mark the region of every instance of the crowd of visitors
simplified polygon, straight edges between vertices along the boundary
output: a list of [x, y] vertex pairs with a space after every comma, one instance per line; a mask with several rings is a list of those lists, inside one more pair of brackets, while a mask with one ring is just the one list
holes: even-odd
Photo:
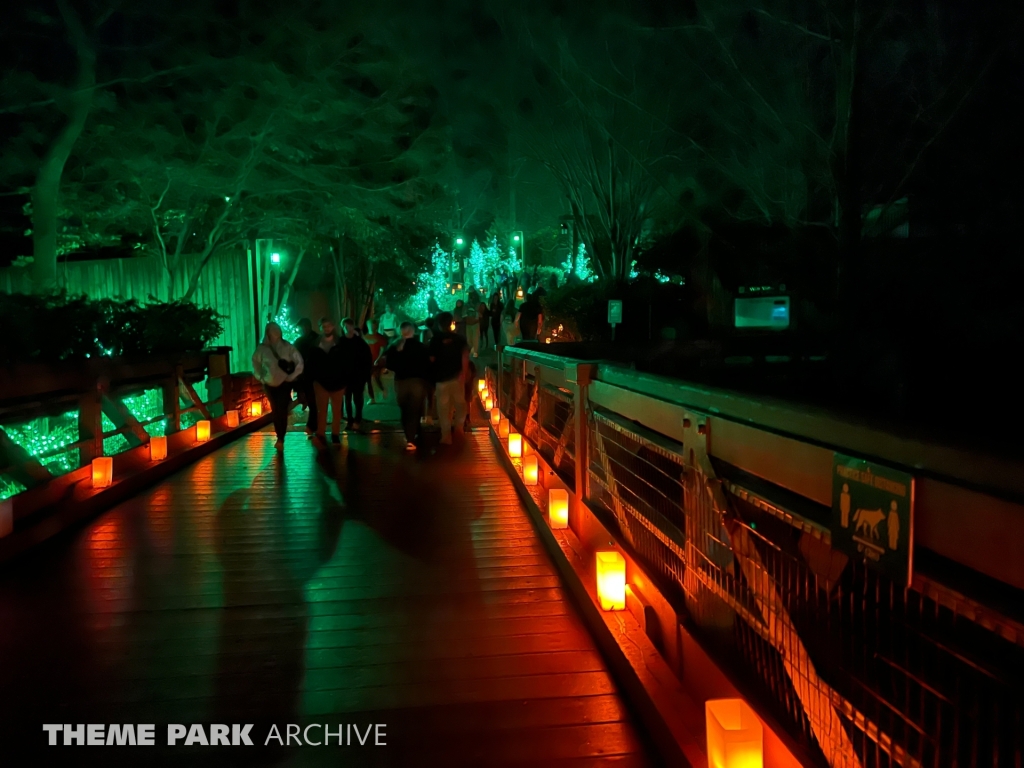
[[283, 449], [293, 391], [307, 410], [306, 433], [322, 449], [329, 441], [340, 444], [342, 415], [350, 432], [360, 430], [368, 391], [369, 404], [387, 396], [382, 373], [391, 371], [407, 450], [413, 451], [422, 444], [422, 426], [439, 422], [442, 445], [452, 445], [453, 439], [469, 427], [469, 408], [476, 389], [477, 369], [473, 360], [487, 350], [538, 338], [544, 323], [539, 297], [531, 294], [518, 304], [513, 298], [506, 302], [498, 290], [486, 302], [477, 290], [470, 290], [471, 301], [459, 300], [452, 312], [442, 312], [433, 298], [427, 303], [431, 316], [419, 323], [400, 322], [389, 304], [376, 320], [369, 320], [360, 328], [352, 318], [343, 319], [339, 327], [329, 318], [321, 318], [317, 331], [307, 317], [298, 322], [301, 335], [292, 343], [284, 339], [279, 324], [268, 322], [263, 340], [253, 356], [253, 373], [265, 388], [271, 407], [279, 452]]

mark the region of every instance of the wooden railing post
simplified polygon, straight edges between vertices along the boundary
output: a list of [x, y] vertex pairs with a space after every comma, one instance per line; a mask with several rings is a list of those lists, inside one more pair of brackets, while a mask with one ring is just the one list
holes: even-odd
[[588, 440], [589, 436], [588, 401], [589, 385], [594, 376], [596, 365], [575, 363], [565, 368], [565, 377], [567, 382], [572, 384], [573, 398], [573, 407], [575, 494], [576, 504], [582, 506], [589, 500], [589, 471]]
[[167, 418], [165, 434], [169, 435], [180, 431], [180, 417], [181, 413], [180, 398], [180, 382], [183, 375], [183, 365], [177, 364], [171, 377], [162, 385], [163, 397], [163, 410]]
[[227, 396], [229, 387], [227, 386], [228, 376], [228, 355], [221, 352], [209, 354], [207, 360], [207, 390], [209, 403], [208, 407], [211, 417], [215, 418], [224, 415], [228, 408]]
[[79, 448], [79, 467], [90, 465], [93, 458], [103, 455], [102, 402], [101, 392], [98, 387], [82, 395], [79, 400], [78, 421], [78, 431], [81, 444]]

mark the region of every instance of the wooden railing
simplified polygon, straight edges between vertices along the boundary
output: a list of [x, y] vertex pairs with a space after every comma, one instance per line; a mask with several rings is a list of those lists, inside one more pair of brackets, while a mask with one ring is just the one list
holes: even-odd
[[[219, 348], [183, 358], [152, 358], [133, 361], [109, 358], [46, 365], [37, 364], [0, 368], [0, 476], [16, 483], [21, 491], [3, 503], [8, 522], [0, 521], [0, 534], [11, 534], [14, 524], [22, 523], [53, 505], [70, 486], [83, 480], [93, 459], [105, 454], [104, 442], [121, 435], [126, 442], [115, 454], [115, 464], [130, 464], [151, 440], [150, 430], [164, 436], [172, 446], [189, 445], [194, 423], [201, 419], [211, 421], [215, 433], [227, 429], [225, 413], [238, 410], [242, 421], [251, 414], [252, 403], [259, 402], [264, 413], [267, 407], [263, 391], [248, 374], [229, 374], [229, 348]], [[79, 439], [33, 454], [10, 435], [15, 425], [25, 425], [40, 417], [74, 414]], [[124, 404], [127, 397], [159, 389], [160, 414], [138, 417]], [[200, 382], [205, 386], [206, 398], [201, 397], [196, 389]], [[53, 464], [61, 464], [64, 471], [50, 471]], [[104, 430], [104, 416], [114, 427]], [[162, 430], [146, 429], [162, 422]]]
[[[1022, 759], [1024, 628], [1018, 612], [1024, 580], [1024, 470], [1018, 462], [972, 453], [872, 427], [796, 403], [756, 397], [646, 374], [605, 361], [572, 359], [524, 348], [506, 348], [497, 368], [487, 372], [500, 407], [573, 493], [602, 523], [674, 608], [672, 621], [691, 630], [711, 655], [793, 738], [811, 747], [830, 766], [1019, 766]], [[848, 546], [851, 532], [834, 522], [844, 502], [834, 500], [837, 476], [848, 469], [859, 461], [882, 477], [906, 477], [912, 517], [901, 526], [890, 523], [905, 559], [888, 569]], [[666, 655], [682, 654], [670, 646], [676, 627], [660, 626], [657, 636]]]

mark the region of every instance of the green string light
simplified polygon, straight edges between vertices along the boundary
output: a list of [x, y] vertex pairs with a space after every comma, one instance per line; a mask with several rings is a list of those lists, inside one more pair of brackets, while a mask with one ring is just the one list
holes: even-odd
[[47, 469], [54, 474], [62, 474], [77, 468], [78, 458], [76, 451], [67, 451], [46, 459], [40, 457], [66, 446], [77, 442], [79, 438], [77, 411], [70, 411], [61, 415], [42, 417], [18, 424], [5, 425], [4, 429], [10, 439], [22, 448], [31, 456], [45, 462]]
[[5, 500], [27, 489], [25, 488], [27, 487], [16, 481], [8, 479], [4, 477], [0, 477], [0, 501]]

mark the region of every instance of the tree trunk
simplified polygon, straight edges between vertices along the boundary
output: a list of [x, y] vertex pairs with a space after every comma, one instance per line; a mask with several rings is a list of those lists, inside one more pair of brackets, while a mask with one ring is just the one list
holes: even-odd
[[280, 313], [287, 303], [290, 293], [297, 276], [306, 248], [302, 247], [297, 256], [289, 278], [286, 283], [279, 301], [276, 306], [275, 316]]
[[66, 113], [68, 119], [48, 149], [42, 161], [31, 192], [33, 240], [32, 282], [35, 293], [51, 293], [57, 286], [57, 235], [61, 179], [68, 158], [83, 129], [91, 107], [93, 90], [96, 82], [95, 53], [74, 11], [65, 3], [60, 3], [60, 9], [76, 52], [78, 71], [73, 92], [69, 98]]

